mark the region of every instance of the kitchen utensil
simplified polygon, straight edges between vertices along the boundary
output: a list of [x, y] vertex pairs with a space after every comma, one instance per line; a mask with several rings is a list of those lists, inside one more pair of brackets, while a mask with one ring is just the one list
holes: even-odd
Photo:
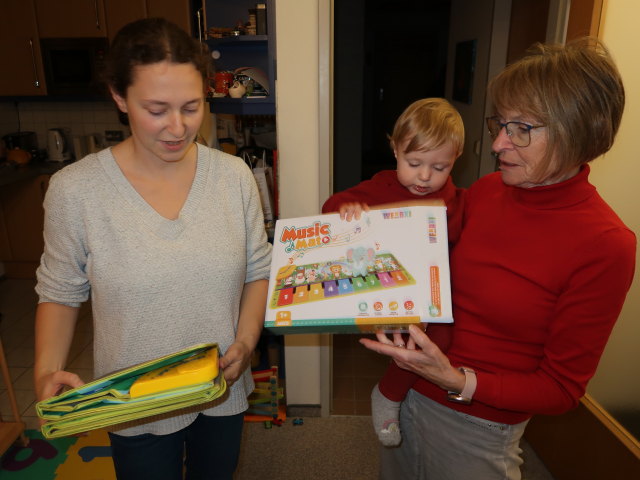
[[29, 131], [21, 131], [7, 134], [2, 137], [5, 143], [6, 150], [11, 150], [15, 148], [19, 148], [27, 151], [33, 154], [38, 149], [37, 140], [37, 136], [35, 132]]
[[240, 98], [245, 94], [246, 90], [245, 86], [240, 82], [238, 80], [234, 80], [233, 84], [228, 90], [229, 96], [233, 98]]
[[56, 128], [48, 130], [48, 150], [49, 160], [52, 161], [62, 162], [70, 159], [70, 154], [69, 149], [65, 135], [62, 129]]
[[8, 151], [7, 157], [7, 161], [14, 164], [19, 165], [26, 165], [30, 161], [32, 157], [31, 153], [21, 148], [16, 147]]
[[77, 160], [82, 158], [91, 153], [96, 153], [99, 149], [95, 135], [90, 134], [88, 135], [78, 135], [73, 137], [74, 155]]
[[229, 87], [233, 82], [234, 78], [233, 72], [225, 71], [216, 72], [214, 77], [215, 87], [214, 85], [215, 92], [221, 94], [228, 95]]
[[234, 70], [235, 75], [244, 75], [252, 79], [263, 88], [267, 95], [269, 94], [269, 82], [267, 74], [261, 69], [257, 67], [241, 67]]

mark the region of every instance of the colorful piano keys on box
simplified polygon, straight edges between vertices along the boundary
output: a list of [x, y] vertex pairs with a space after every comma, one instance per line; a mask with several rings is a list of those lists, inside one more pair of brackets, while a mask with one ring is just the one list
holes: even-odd
[[331, 298], [346, 295], [415, 284], [413, 277], [400, 265], [392, 254], [384, 253], [375, 256], [375, 260], [367, 267], [365, 275], [353, 275], [353, 265], [346, 259], [335, 261], [304, 265], [292, 265], [281, 268], [278, 273], [276, 286], [270, 301], [270, 308], [275, 308]]

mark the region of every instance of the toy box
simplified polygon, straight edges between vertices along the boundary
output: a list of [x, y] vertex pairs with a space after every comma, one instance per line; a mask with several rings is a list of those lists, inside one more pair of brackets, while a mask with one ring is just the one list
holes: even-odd
[[333, 214], [278, 220], [276, 224], [266, 312], [265, 327], [275, 333], [371, 333], [377, 330], [392, 331], [407, 331], [409, 323], [453, 323], [451, 304], [446, 208], [442, 205], [372, 210], [363, 214], [359, 220], [346, 221]]

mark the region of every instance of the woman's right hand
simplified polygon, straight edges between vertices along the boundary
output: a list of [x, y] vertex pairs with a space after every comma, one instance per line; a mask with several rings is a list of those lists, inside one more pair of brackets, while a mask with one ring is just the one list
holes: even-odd
[[[75, 388], [82, 386], [85, 382], [76, 374], [69, 372], [60, 370], [39, 376], [35, 378], [35, 386], [37, 401], [41, 401], [60, 394], [66, 387]], [[38, 420], [41, 426], [47, 421], [41, 418]], [[85, 434], [77, 434], [76, 436], [82, 436]]]
[[85, 382], [76, 374], [66, 371], [61, 370], [41, 375], [34, 379], [37, 400], [41, 401], [60, 394], [66, 387], [75, 388], [82, 386]]
[[359, 220], [363, 211], [367, 213], [370, 209], [368, 205], [364, 203], [356, 202], [343, 203], [345, 204], [340, 205], [339, 210], [340, 218], [343, 220], [351, 221], [352, 219]]
[[397, 333], [393, 333], [393, 340], [382, 332], [376, 333], [377, 341], [363, 337], [358, 341], [367, 348], [374, 351], [391, 357], [400, 368], [414, 373], [446, 390], [460, 392], [465, 387], [465, 375], [451, 365], [448, 358], [439, 348], [436, 344], [432, 342], [424, 331], [415, 325], [409, 325], [409, 337], [406, 343], [401, 335]]

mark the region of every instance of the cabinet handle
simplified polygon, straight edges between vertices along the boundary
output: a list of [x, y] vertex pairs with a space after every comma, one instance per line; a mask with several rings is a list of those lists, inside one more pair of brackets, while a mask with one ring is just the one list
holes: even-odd
[[35, 54], [35, 52], [32, 37], [31, 39], [30, 37], [29, 42], [31, 53], [33, 67], [34, 77], [34, 86], [39, 89], [40, 85], [37, 69]]
[[98, 0], [94, 0], [94, 9], [95, 13], [96, 25], [97, 30], [101, 30], [99, 15]]
[[201, 43], [202, 41], [202, 15], [201, 17], [202, 8], [201, 8], [197, 10], [197, 14], [198, 32], [198, 38]]

